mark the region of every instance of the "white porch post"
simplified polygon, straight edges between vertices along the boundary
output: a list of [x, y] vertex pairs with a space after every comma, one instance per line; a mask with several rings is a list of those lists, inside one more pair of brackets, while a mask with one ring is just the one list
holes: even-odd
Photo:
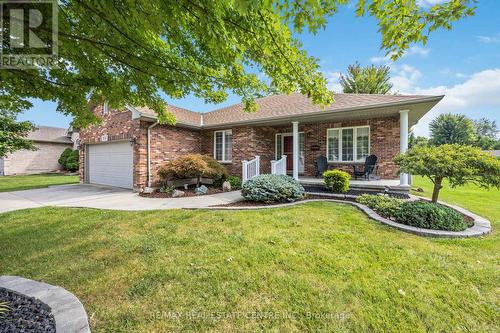
[[[400, 115], [400, 151], [401, 153], [405, 153], [408, 149], [408, 116], [409, 110], [401, 110], [399, 111]], [[404, 186], [408, 186], [408, 174], [404, 173], [400, 173], [400, 185]]]
[[298, 173], [299, 175], [299, 130], [298, 126], [299, 122], [295, 121], [293, 123], [292, 121], [293, 129], [293, 178], [297, 180], [299, 179]]

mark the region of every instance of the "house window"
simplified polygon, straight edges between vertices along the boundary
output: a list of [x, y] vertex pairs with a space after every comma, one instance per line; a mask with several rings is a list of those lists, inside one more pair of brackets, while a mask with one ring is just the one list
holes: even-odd
[[275, 139], [276, 145], [275, 149], [276, 153], [276, 160], [282, 159], [281, 158], [283, 154], [282, 145], [282, 134], [276, 134], [276, 141]]
[[359, 127], [327, 129], [327, 157], [329, 162], [363, 162], [370, 152], [370, 137], [369, 139], [370, 131], [369, 126], [363, 126]]
[[217, 161], [224, 162], [232, 162], [232, 130], [225, 130], [223, 131], [214, 131], [214, 157]]

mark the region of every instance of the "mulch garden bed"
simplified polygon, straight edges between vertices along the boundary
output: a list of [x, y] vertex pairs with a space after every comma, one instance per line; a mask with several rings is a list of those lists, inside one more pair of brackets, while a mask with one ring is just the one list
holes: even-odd
[[[183, 188], [176, 189], [184, 192], [184, 196], [178, 197], [175, 198], [189, 197], [207, 195], [221, 193], [223, 192], [223, 190], [219, 188], [208, 186], [207, 185], [208, 191], [206, 194], [197, 194], [195, 191], [195, 187], [189, 187], [187, 190]], [[139, 196], [143, 197], [152, 198], [173, 198], [171, 193], [167, 193], [159, 192], [159, 190], [156, 190], [152, 193], [139, 193]]]
[[35, 332], [44, 332], [51, 333], [56, 331], [55, 321], [49, 306], [38, 300], [32, 297], [28, 297], [12, 291], [0, 287], [0, 302], [8, 302], [9, 312], [0, 315], [0, 333], [9, 333], [24, 332], [28, 333]]

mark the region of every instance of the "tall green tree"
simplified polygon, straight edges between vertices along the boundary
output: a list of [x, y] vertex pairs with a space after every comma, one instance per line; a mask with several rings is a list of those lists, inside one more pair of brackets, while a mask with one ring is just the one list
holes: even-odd
[[496, 138], [498, 133], [497, 125], [495, 120], [491, 120], [486, 118], [481, 118], [473, 121], [476, 129], [476, 133], [478, 137], [483, 137]]
[[409, 136], [409, 143], [408, 141], [409, 148], [411, 148], [417, 146], [427, 146], [428, 144], [429, 139], [427, 137], [421, 136], [416, 136], [412, 131]]
[[474, 120], [474, 127], [475, 125], [477, 139], [475, 145], [481, 148], [486, 150], [490, 149], [494, 149], [500, 143], [500, 139], [497, 138], [498, 132], [496, 121], [485, 118], [482, 118], [478, 120]]
[[473, 121], [464, 115], [456, 114], [441, 114], [431, 122], [429, 126], [430, 132], [430, 144], [435, 145], [451, 144], [472, 145], [475, 143], [477, 138], [476, 131]]
[[8, 154], [21, 149], [27, 149], [31, 150], [35, 149], [32, 141], [26, 138], [27, 136], [35, 127], [31, 122], [27, 121], [17, 122], [17, 116], [23, 109], [27, 107], [27, 102], [23, 101], [14, 100], [8, 96], [0, 96], [0, 158], [4, 157]]
[[387, 94], [393, 86], [390, 82], [390, 68], [387, 66], [378, 66], [372, 65], [364, 67], [361, 67], [359, 63], [354, 63], [356, 64], [348, 66], [346, 75], [341, 75], [340, 80], [344, 93], [353, 93], [376, 94]]
[[[119, 108], [125, 104], [146, 105], [156, 110], [162, 123], [175, 123], [175, 118], [167, 109], [160, 95], [180, 98], [192, 93], [208, 102], [219, 103], [225, 100], [229, 92], [240, 95], [247, 111], [256, 111], [255, 97], [275, 92], [287, 93], [300, 92], [311, 97], [314, 103], [324, 105], [332, 102], [332, 95], [328, 90], [316, 58], [308, 56], [295, 36], [305, 30], [314, 34], [324, 28], [328, 18], [336, 13], [340, 7], [352, 4], [347, 0], [305, 1], [285, 0], [220, 0], [216, 1], [196, 0], [118, 0], [114, 1], [54, 0], [59, 8], [58, 28], [59, 52], [57, 67], [39, 67], [35, 69], [8, 69], [0, 71], [0, 94], [15, 97], [26, 101], [29, 97], [56, 101], [60, 112], [73, 116], [76, 128], [99, 120], [87, 108], [88, 101], [95, 103], [107, 100], [112, 107]], [[430, 34], [437, 29], [451, 29], [452, 23], [474, 13], [475, 0], [452, 0], [430, 7], [419, 6], [416, 0], [358, 0], [354, 2], [357, 16], [372, 16], [377, 20], [382, 39], [381, 47], [396, 60], [413, 43], [426, 43]], [[38, 35], [45, 43], [50, 43], [50, 30]], [[5, 54], [13, 54], [17, 51], [6, 47], [1, 51]], [[264, 73], [263, 79], [255, 73]]]

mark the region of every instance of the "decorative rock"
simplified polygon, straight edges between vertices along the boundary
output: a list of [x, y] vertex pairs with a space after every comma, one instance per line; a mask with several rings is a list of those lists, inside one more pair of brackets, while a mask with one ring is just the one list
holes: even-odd
[[150, 187], [146, 187], [143, 189], [143, 193], [148, 194], [150, 194], [154, 192], [154, 189]]
[[180, 190], [174, 190], [173, 194], [172, 192], [172, 197], [181, 197], [185, 195], [185, 192]]
[[[15, 276], [0, 276], [0, 287], [35, 299], [47, 305], [50, 309], [55, 322], [55, 331], [58, 333], [90, 333], [90, 330], [85, 309], [79, 300], [72, 294], [63, 288]], [[12, 332], [32, 332], [32, 330], [16, 330]], [[0, 320], [0, 332], [3, 332], [4, 325]], [[45, 332], [51, 332], [50, 328], [42, 331]], [[22, 309], [22, 311], [26, 311], [30, 309]]]
[[224, 192], [231, 191], [231, 186], [230, 182], [226, 181], [224, 181], [222, 185], [222, 188]]
[[56, 326], [53, 314], [51, 308], [47, 305], [39, 300], [7, 289], [0, 288], [0, 301], [7, 301], [9, 309], [6, 313], [0, 316], [2, 323], [0, 326], [0, 332], [23, 332], [30, 333], [39, 332], [56, 333]]
[[205, 185], [201, 185], [203, 186], [198, 187], [195, 189], [195, 193], [201, 195], [208, 193], [208, 189]]

